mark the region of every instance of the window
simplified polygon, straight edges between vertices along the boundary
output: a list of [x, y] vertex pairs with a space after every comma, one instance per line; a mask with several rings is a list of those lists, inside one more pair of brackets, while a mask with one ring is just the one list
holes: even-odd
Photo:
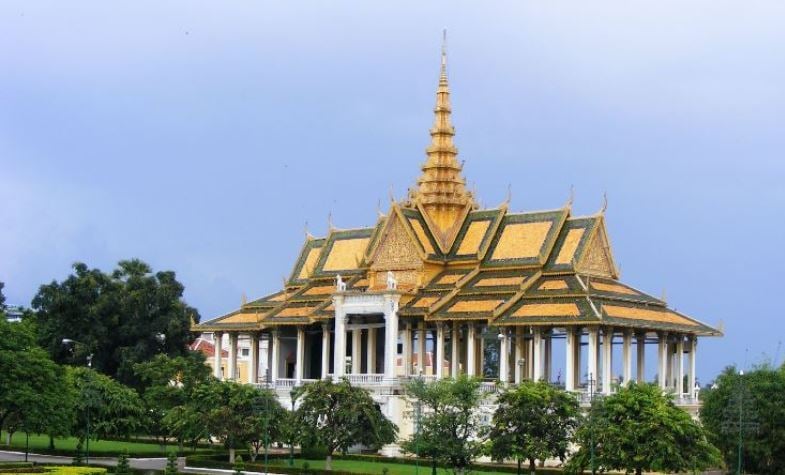
[[242, 348], [241, 350], [241, 354], [244, 358], [245, 357], [249, 356], [250, 352], [250, 349], [248, 348]]

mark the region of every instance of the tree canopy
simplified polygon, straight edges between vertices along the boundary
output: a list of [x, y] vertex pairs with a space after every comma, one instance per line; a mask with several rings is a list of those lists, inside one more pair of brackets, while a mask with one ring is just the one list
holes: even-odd
[[[579, 473], [587, 468], [607, 470], [619, 470], [640, 474], [646, 471], [653, 471], [670, 473], [699, 470], [716, 467], [721, 464], [718, 450], [708, 442], [703, 428], [691, 418], [688, 413], [674, 405], [669, 395], [664, 394], [656, 385], [631, 383], [628, 387], [621, 388], [614, 395], [596, 399], [587, 417], [577, 431], [577, 442], [581, 447], [568, 464], [570, 471]], [[590, 466], [592, 446], [594, 450], [594, 465]]]
[[778, 369], [764, 365], [742, 374], [734, 367], [726, 368], [716, 380], [714, 385], [701, 393], [703, 404], [700, 418], [710, 434], [710, 440], [720, 449], [728, 467], [736, 469], [738, 464], [739, 446], [741, 441], [742, 470], [751, 473], [785, 473], [785, 420], [785, 364]]
[[[92, 355], [93, 367], [100, 372], [111, 376], [125, 384], [136, 386], [139, 382], [133, 368], [136, 363], [147, 361], [159, 352], [174, 356], [184, 355], [192, 338], [190, 331], [191, 319], [199, 321], [199, 313], [182, 300], [184, 288], [172, 271], [153, 272], [150, 266], [139, 260], [120, 261], [116, 270], [108, 274], [81, 263], [73, 264], [74, 273], [61, 282], [54, 281], [41, 287], [31, 303], [36, 315], [39, 342], [58, 363], [82, 365], [88, 355]], [[63, 339], [77, 340], [71, 347], [63, 345]]]
[[0, 317], [0, 428], [36, 432], [58, 434], [67, 433], [72, 421], [74, 398], [66, 379], [63, 369], [54, 363], [46, 352], [36, 345], [34, 335], [29, 322], [11, 323]]
[[327, 453], [326, 466], [330, 467], [333, 453], [337, 450], [345, 451], [352, 445], [360, 444], [377, 448], [395, 441], [398, 428], [382, 414], [367, 390], [353, 386], [345, 378], [340, 381], [322, 380], [304, 385], [297, 395], [301, 402], [295, 413], [296, 423], [308, 437], [301, 442], [323, 447]]
[[482, 454], [486, 430], [478, 410], [481, 401], [480, 380], [462, 375], [455, 379], [447, 378], [428, 383], [420, 379], [415, 379], [406, 386], [406, 394], [412, 408], [410, 414], [418, 428], [412, 436], [401, 443], [401, 448], [405, 452], [431, 458], [453, 468], [455, 473], [462, 473], [468, 469], [473, 460]]
[[136, 364], [134, 370], [142, 383], [141, 396], [145, 406], [144, 426], [146, 433], [155, 437], [164, 445], [169, 437], [177, 438], [181, 443], [185, 440], [173, 430], [172, 421], [166, 416], [176, 407], [185, 405], [193, 396], [198, 386], [205, 383], [211, 378], [210, 369], [205, 363], [204, 357], [201, 353], [191, 352], [184, 356], [170, 357], [164, 354], [158, 354], [150, 361]]
[[543, 461], [549, 458], [558, 458], [563, 462], [568, 454], [568, 447], [576, 427], [579, 414], [579, 406], [575, 397], [544, 382], [525, 382], [503, 392], [498, 398], [498, 406], [493, 416], [489, 437], [490, 441], [490, 455], [496, 460], [502, 461], [511, 458], [518, 462], [518, 473], [520, 473], [521, 460], [528, 460], [530, 472], [534, 474], [537, 460]]

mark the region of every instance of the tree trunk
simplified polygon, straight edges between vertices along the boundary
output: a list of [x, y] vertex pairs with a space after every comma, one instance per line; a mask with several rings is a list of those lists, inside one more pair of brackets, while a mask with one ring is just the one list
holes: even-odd
[[235, 448], [230, 448], [229, 451], [229, 463], [234, 463], [235, 461]]
[[51, 434], [49, 437], [49, 448], [50, 450], [54, 450], [55, 449], [55, 445], [54, 438]]
[[435, 458], [432, 458], [432, 475], [437, 475], [437, 471], [436, 460]]
[[12, 433], [8, 432], [6, 434], [6, 440], [5, 445], [10, 446], [11, 444], [11, 434]]
[[326, 457], [325, 462], [325, 470], [330, 471], [332, 470], [332, 454], [328, 454]]
[[521, 471], [522, 461], [519, 457], [517, 460], [517, 475], [521, 475]]
[[535, 475], [536, 473], [536, 461], [534, 458], [530, 458], [529, 461], [529, 470], [531, 475]]
[[635, 469], [635, 471], [636, 475], [642, 475], [642, 469], [639, 467]]

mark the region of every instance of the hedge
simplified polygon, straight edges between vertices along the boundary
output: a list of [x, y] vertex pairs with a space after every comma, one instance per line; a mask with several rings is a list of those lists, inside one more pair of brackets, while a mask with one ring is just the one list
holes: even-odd
[[29, 474], [37, 474], [44, 473], [47, 475], [106, 475], [107, 468], [74, 466], [49, 466], [33, 467], [29, 466], [25, 468], [8, 469], [15, 471], [11, 472], [0, 471], [3, 473]]
[[[233, 469], [233, 465], [228, 462], [228, 454], [220, 455], [195, 455], [186, 457], [186, 465], [190, 467], [196, 467], [220, 469]], [[418, 459], [402, 457], [388, 457], [377, 455], [335, 454], [332, 460], [348, 460], [372, 462], [383, 464], [415, 464]], [[492, 471], [508, 473], [517, 473], [516, 465], [488, 463], [476, 463], [471, 465], [471, 471]], [[328, 471], [309, 468], [307, 472], [319, 475], [344, 475], [348, 473], [352, 475], [370, 475], [359, 472]], [[264, 471], [264, 465], [261, 453], [255, 462], [245, 462], [245, 471]], [[296, 474], [307, 473], [301, 468], [275, 465], [275, 472], [283, 474]], [[562, 470], [558, 468], [544, 467], [537, 467], [537, 474], [563, 474]], [[268, 459], [274, 460], [289, 459], [289, 454], [268, 454]], [[432, 463], [430, 459], [419, 458], [419, 462], [424, 467], [430, 467]], [[452, 468], [444, 464], [437, 463], [438, 468]], [[524, 463], [523, 471], [528, 471], [528, 464]]]

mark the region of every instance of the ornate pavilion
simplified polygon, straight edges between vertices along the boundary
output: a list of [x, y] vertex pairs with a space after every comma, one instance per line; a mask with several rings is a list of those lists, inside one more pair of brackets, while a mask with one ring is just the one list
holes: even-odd
[[[443, 51], [431, 137], [421, 175], [405, 200], [392, 202], [389, 211], [372, 226], [355, 229], [331, 229], [325, 238], [307, 237], [289, 278], [280, 291], [243, 304], [239, 309], [193, 327], [194, 332], [215, 334], [215, 376], [237, 379], [238, 339], [251, 347], [247, 383], [270, 385], [287, 401], [290, 388], [320, 378], [348, 378], [352, 383], [368, 387], [388, 417], [400, 425], [404, 436], [402, 384], [408, 377], [441, 378], [463, 374], [485, 377], [489, 392], [497, 383], [512, 384], [528, 379], [553, 381], [578, 394], [593, 392], [609, 393], [629, 380], [644, 380], [646, 347], [656, 348], [658, 385], [675, 394], [678, 404], [695, 408], [697, 337], [721, 335], [720, 331], [667, 307], [666, 302], [620, 282], [605, 225], [605, 209], [590, 216], [572, 216], [570, 202], [554, 210], [513, 213], [505, 205], [481, 210], [465, 183], [453, 139], [446, 59]], [[558, 341], [565, 371], [553, 380], [554, 346]], [[494, 344], [496, 363], [490, 375], [484, 360], [487, 345]], [[221, 366], [222, 345], [229, 345], [228, 369]], [[613, 375], [614, 353], [621, 361], [621, 375]], [[260, 342], [267, 355], [260, 355]]]

